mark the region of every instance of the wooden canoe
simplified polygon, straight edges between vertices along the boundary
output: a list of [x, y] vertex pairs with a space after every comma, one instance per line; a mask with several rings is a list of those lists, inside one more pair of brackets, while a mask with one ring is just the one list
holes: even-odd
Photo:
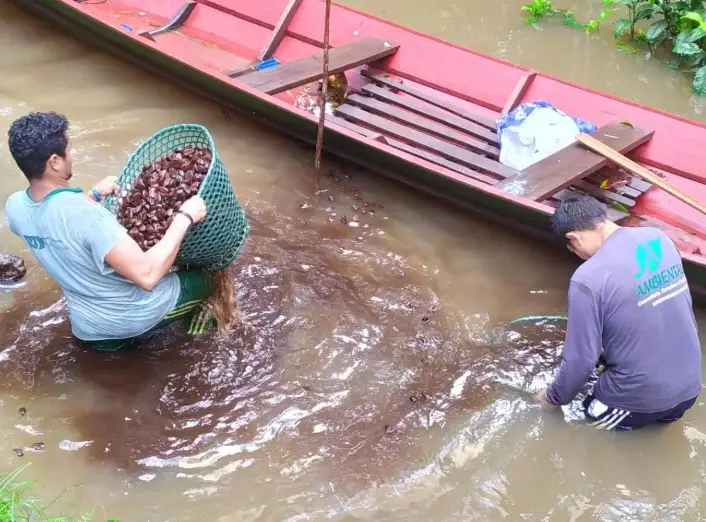
[[[550, 217], [558, 201], [577, 191], [592, 194], [608, 205], [613, 220], [629, 226], [652, 225], [664, 229], [681, 251], [695, 302], [706, 305], [706, 216], [657, 187], [623, 173], [601, 157], [575, 143], [520, 173], [500, 163], [496, 119], [523, 101], [547, 100], [566, 113], [591, 122], [600, 127], [594, 136], [637, 161], [697, 200], [706, 201], [706, 175], [699, 152], [706, 140], [706, 125], [510, 64], [336, 4], [331, 10], [331, 73], [344, 73], [350, 90], [345, 102], [327, 116], [324, 146], [329, 151], [526, 232], [548, 238]], [[304, 141], [314, 142], [318, 117], [301, 102], [315, 88], [321, 71], [324, 10], [323, 0], [13, 0], [18, 5], [71, 33], [208, 96], [266, 121]], [[278, 61], [273, 67], [263, 68], [260, 64], [273, 57]]]

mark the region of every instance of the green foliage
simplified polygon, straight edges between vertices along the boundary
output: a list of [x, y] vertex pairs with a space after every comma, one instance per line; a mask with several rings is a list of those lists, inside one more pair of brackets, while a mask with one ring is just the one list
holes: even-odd
[[[4, 475], [0, 475], [0, 522], [91, 522], [93, 519], [92, 515], [83, 515], [79, 517], [52, 517], [47, 514], [49, 508], [53, 502], [45, 503], [31, 495], [30, 488], [34, 484], [30, 481], [19, 481], [18, 477], [28, 465], [24, 466]], [[121, 522], [117, 520], [110, 520], [106, 522]]]
[[617, 9], [625, 10], [626, 16], [615, 20], [613, 24], [613, 32], [618, 48], [629, 53], [636, 53], [642, 45], [653, 53], [657, 46], [669, 49], [676, 59], [667, 62], [667, 66], [694, 74], [692, 86], [693, 92], [700, 96], [706, 96], [706, 0], [602, 0], [604, 8], [597, 18], [584, 23], [578, 22], [571, 11], [556, 8], [547, 0], [535, 0], [522, 8], [529, 12], [528, 22], [536, 23], [543, 18], [552, 17], [563, 18], [565, 25], [583, 29], [589, 34], [598, 30], [601, 22], [607, 18]]
[[534, 24], [546, 17], [555, 15], [555, 11], [550, 0], [534, 0], [529, 4], [522, 6], [522, 10], [528, 12], [527, 23]]
[[[563, 24], [570, 27], [583, 29], [588, 34], [595, 32], [599, 29], [600, 23], [613, 12], [609, 9], [604, 9], [596, 19], [592, 19], [584, 23], [577, 20], [573, 12], [569, 10], [554, 8], [550, 0], [534, 0], [530, 3], [525, 5], [520, 8], [528, 13], [526, 20], [528, 24], [536, 24], [541, 20], [547, 18], [557, 18], [561, 20]], [[604, 4], [608, 5], [607, 0], [604, 0]]]

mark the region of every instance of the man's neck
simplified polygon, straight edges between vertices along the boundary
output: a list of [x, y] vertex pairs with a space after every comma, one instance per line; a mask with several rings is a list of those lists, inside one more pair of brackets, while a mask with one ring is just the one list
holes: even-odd
[[600, 231], [602, 242], [606, 241], [608, 237], [620, 228], [620, 226], [611, 221], [607, 221], [600, 226]]
[[42, 201], [49, 193], [58, 188], [65, 188], [69, 186], [68, 180], [53, 181], [42, 179], [30, 182], [29, 192], [30, 198], [36, 202]]

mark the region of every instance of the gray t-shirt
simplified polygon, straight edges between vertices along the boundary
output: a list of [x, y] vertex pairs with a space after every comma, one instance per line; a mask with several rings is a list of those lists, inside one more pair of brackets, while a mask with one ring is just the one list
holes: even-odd
[[102, 340], [134, 337], [152, 329], [175, 306], [179, 293], [178, 275], [172, 273], [165, 276], [152, 291], [145, 291], [117, 273], [104, 261], [107, 254], [127, 232], [107, 210], [100, 205], [87, 199], [78, 188], [56, 189], [40, 202], [33, 202], [26, 190], [12, 194], [6, 202], [5, 211], [10, 230], [24, 239], [42, 267], [61, 286], [68, 305], [73, 334], [83, 340]]
[[701, 393], [701, 352], [690, 292], [684, 273], [680, 254], [669, 238], [660, 230], [647, 227], [619, 228], [609, 236], [596, 254], [578, 268], [571, 279], [568, 295], [568, 324], [562, 362], [556, 378], [547, 391], [548, 400], [555, 404], [568, 404], [587, 382], [603, 349], [608, 368], [600, 376], [594, 388], [594, 395], [607, 406], [638, 413], [654, 413], [668, 410]]

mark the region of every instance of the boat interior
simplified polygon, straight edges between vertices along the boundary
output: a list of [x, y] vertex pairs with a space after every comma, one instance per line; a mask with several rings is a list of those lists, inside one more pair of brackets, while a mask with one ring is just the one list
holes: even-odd
[[[524, 101], [533, 101], [532, 86], [546, 81], [544, 77], [485, 57], [496, 72], [483, 88], [486, 95], [463, 96], [463, 85], [454, 77], [455, 84], [434, 85], [418, 76], [405, 74], [405, 64], [415, 57], [401, 54], [410, 37], [401, 42], [388, 39], [403, 28], [346, 9], [348, 23], [332, 17], [326, 119], [328, 128], [343, 128], [370, 143], [389, 148], [402, 157], [422, 164], [437, 174], [479, 187], [488, 187], [552, 207], [575, 193], [588, 193], [603, 203], [613, 221], [632, 226], [647, 224], [664, 229], [686, 255], [706, 254], [706, 217], [663, 191], [613, 164], [577, 142], [519, 172], [501, 163], [496, 119]], [[284, 0], [256, 8], [241, 0], [163, 0], [159, 2], [141, 2], [137, 0], [107, 1], [93, 6], [86, 0], [63, 0], [81, 4], [121, 30], [132, 32], [163, 52], [237, 87], [243, 85], [271, 96], [316, 118], [323, 62], [322, 35], [291, 28], [294, 19], [322, 12], [320, 0]], [[593, 121], [599, 127], [593, 136], [623, 154], [641, 151], [668, 129], [647, 128], [631, 124], [617, 114], [601, 114], [601, 121], [570, 112], [557, 102], [558, 108]], [[706, 194], [706, 185], [679, 172], [663, 170], [652, 164], [650, 170], [692, 195]], [[468, 51], [437, 41], [452, 54]], [[375, 34], [376, 24], [387, 27], [384, 38]], [[323, 18], [308, 25], [323, 27]]]

